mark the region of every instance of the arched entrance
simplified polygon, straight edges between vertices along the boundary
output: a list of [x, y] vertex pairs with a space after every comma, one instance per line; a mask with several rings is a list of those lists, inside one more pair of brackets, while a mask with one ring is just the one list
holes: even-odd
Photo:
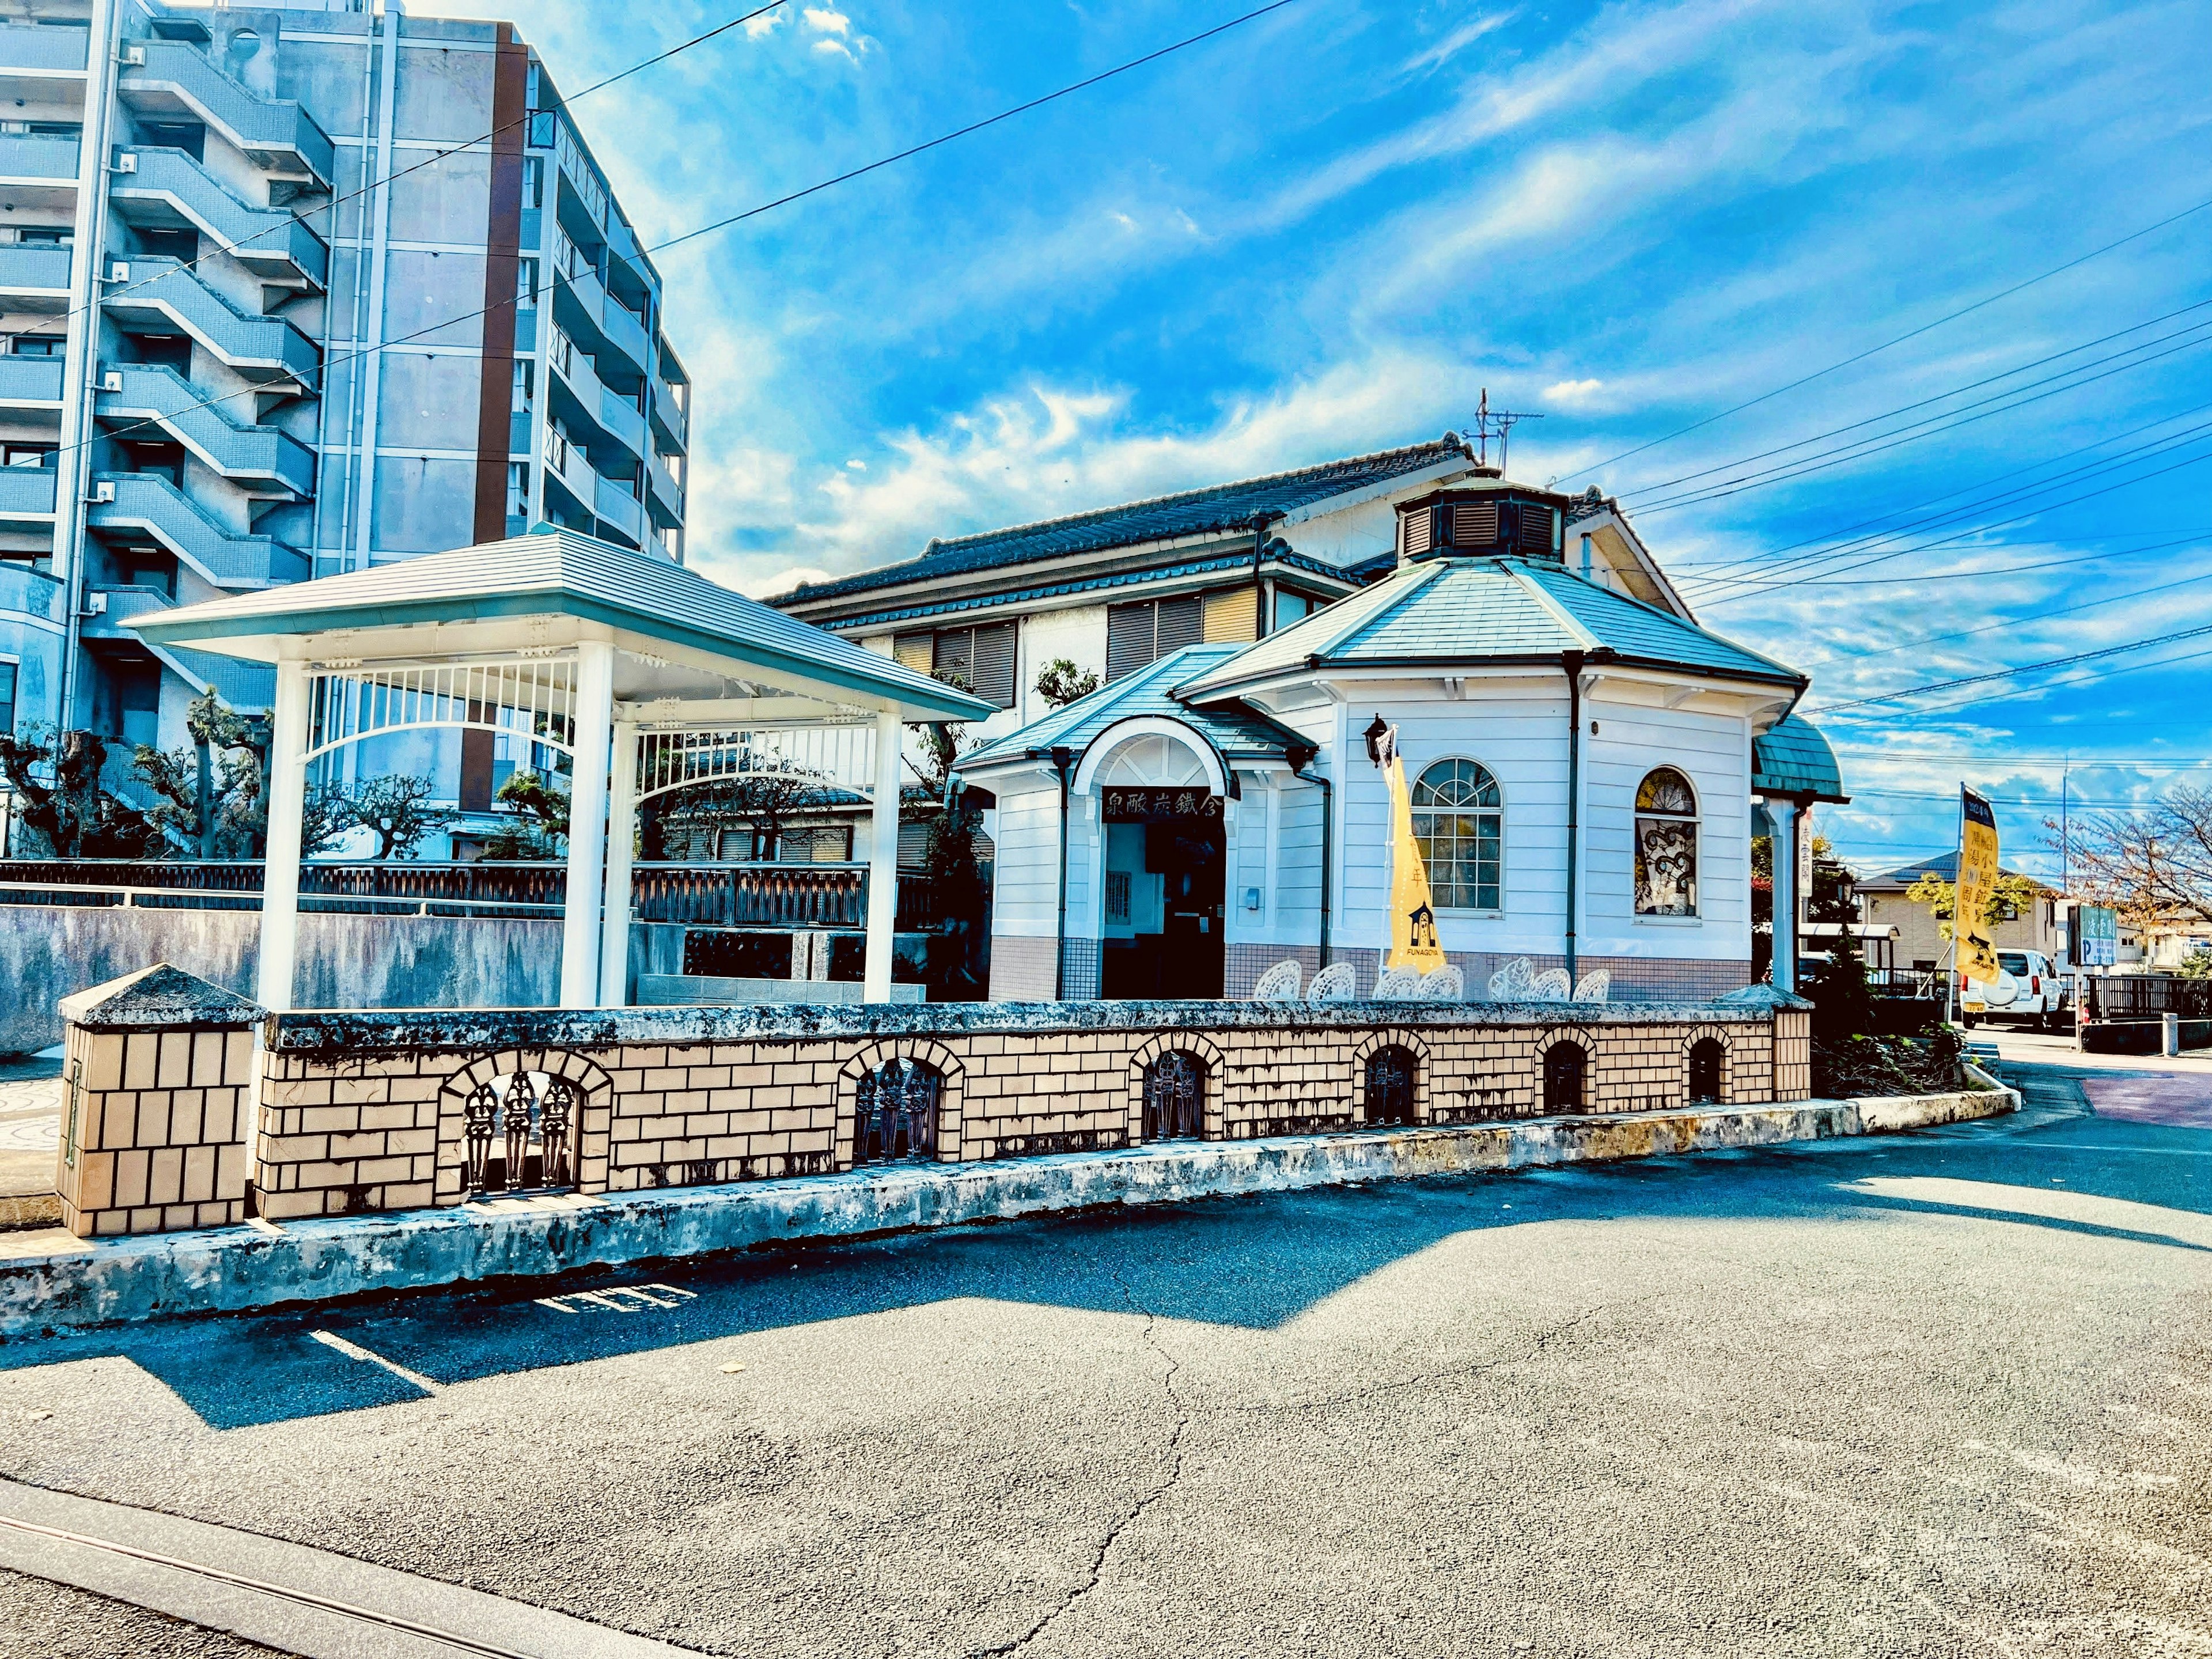
[[1543, 1106], [1547, 1114], [1571, 1114], [1584, 1110], [1587, 1056], [1583, 1046], [1571, 1040], [1564, 1040], [1553, 1043], [1544, 1054], [1542, 1066]]
[[1100, 994], [1107, 998], [1218, 998], [1223, 993], [1226, 847], [1224, 780], [1202, 738], [1170, 720], [1131, 721], [1126, 736], [1104, 735], [1105, 750], [1083, 772], [1100, 799], [1103, 833]]
[[1688, 1055], [1688, 1093], [1692, 1103], [1718, 1103], [1723, 1097], [1723, 1072], [1725, 1050], [1718, 1039], [1708, 1036], [1698, 1040], [1692, 1045]]

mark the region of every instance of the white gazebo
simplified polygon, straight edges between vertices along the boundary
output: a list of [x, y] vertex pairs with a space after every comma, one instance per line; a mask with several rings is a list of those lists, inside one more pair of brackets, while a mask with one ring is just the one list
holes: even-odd
[[798, 726], [869, 727], [872, 807], [863, 1000], [890, 1000], [896, 906], [897, 826], [904, 724], [988, 718], [991, 706], [892, 660], [758, 604], [664, 559], [561, 532], [471, 547], [147, 615], [131, 623], [150, 645], [178, 645], [275, 665], [267, 842], [257, 997], [271, 1010], [292, 1006], [304, 798], [310, 763], [363, 739], [434, 726], [489, 731], [569, 756], [572, 768], [561, 987], [563, 1008], [613, 1006], [624, 1002], [636, 805], [642, 794], [735, 771], [748, 734]]

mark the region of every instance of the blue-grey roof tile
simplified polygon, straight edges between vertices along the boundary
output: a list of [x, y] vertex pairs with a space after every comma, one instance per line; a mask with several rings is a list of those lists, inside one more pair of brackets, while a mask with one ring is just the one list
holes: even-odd
[[803, 586], [778, 597], [775, 604], [822, 600], [894, 585], [1005, 567], [1036, 560], [1169, 538], [1244, 528], [1318, 502], [1455, 461], [1473, 459], [1472, 453], [1459, 435], [1449, 432], [1435, 441], [964, 537], [933, 539], [918, 557], [829, 582]]

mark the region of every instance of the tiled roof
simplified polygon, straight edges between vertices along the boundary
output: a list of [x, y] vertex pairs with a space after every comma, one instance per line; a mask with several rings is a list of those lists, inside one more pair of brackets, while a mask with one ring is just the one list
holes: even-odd
[[338, 629], [467, 621], [550, 613], [583, 617], [705, 652], [732, 664], [801, 674], [812, 680], [897, 701], [910, 719], [974, 719], [989, 711], [980, 701], [878, 654], [718, 585], [666, 559], [562, 532], [532, 535], [374, 566], [368, 569], [221, 598], [132, 618], [130, 624], [150, 644], [196, 646], [239, 657], [273, 661], [276, 637]]
[[1434, 441], [964, 537], [933, 539], [919, 557], [829, 582], [803, 586], [777, 598], [777, 604], [819, 600], [907, 582], [1006, 567], [1035, 560], [1186, 536], [1250, 528], [1257, 520], [1271, 519], [1330, 498], [1381, 484], [1445, 464], [1472, 460], [1472, 454], [1458, 434], [1449, 433]]
[[1839, 803], [1846, 801], [1838, 763], [1827, 740], [1811, 722], [1794, 714], [1785, 717], [1753, 741], [1752, 793], [1772, 795], [1799, 796]]
[[[1905, 864], [1854, 883], [1857, 890], [1905, 890], [1924, 874], [1934, 874], [1947, 882], [1954, 880], [1957, 856], [1955, 849]], [[2022, 876], [2050, 892], [2058, 891], [2029, 875], [2000, 866], [2000, 874]]]
[[1079, 753], [1108, 726], [1135, 716], [1157, 715], [1174, 719], [1201, 732], [1224, 757], [1281, 756], [1287, 745], [1304, 742], [1293, 732], [1242, 703], [1227, 702], [1204, 708], [1188, 707], [1174, 697], [1173, 687], [1236, 653], [1235, 645], [1200, 645], [1178, 650], [962, 757], [959, 770], [1021, 757], [1030, 752], [1063, 745]]
[[[1253, 561], [1249, 546], [1212, 557], [1190, 560], [1171, 566], [1121, 572], [1013, 590], [1003, 590], [933, 603], [915, 604], [837, 618], [836, 625], [842, 629], [897, 623], [1000, 605], [1030, 604], [1054, 598], [1225, 571], [1249, 573]], [[1346, 583], [1354, 574], [1341, 567], [1298, 554], [1276, 542], [1265, 556], [1268, 568], [1299, 570]]]
[[1786, 684], [1804, 683], [1796, 672], [1672, 615], [1579, 579], [1549, 561], [1511, 558], [1436, 558], [1407, 565], [1378, 585], [1352, 595], [1194, 676], [1178, 688], [1187, 698], [1203, 699], [1304, 665], [1462, 664], [1553, 657], [1569, 648], [1606, 653], [1620, 660]]

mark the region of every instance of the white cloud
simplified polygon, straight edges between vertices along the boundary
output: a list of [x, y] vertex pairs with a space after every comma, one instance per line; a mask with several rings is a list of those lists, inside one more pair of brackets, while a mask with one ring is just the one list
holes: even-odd
[[1404, 72], [1412, 73], [1440, 65], [1475, 41], [1511, 22], [1518, 13], [1508, 11], [1482, 15], [1449, 33], [1437, 43], [1407, 61]]
[[849, 459], [844, 463], [848, 470], [857, 471], [867, 471], [867, 464], [865, 460], [858, 459]]
[[806, 25], [817, 33], [842, 38], [850, 35], [850, 20], [848, 15], [833, 9], [808, 7], [804, 9], [803, 15]]
[[763, 38], [786, 21], [788, 15], [787, 7], [746, 18], [742, 26], [746, 37], [755, 40]]
[[840, 56], [849, 61], [858, 63], [854, 54], [844, 41], [832, 38], [823, 38], [812, 43], [812, 50], [817, 53]]
[[1598, 379], [1563, 380], [1544, 388], [1541, 394], [1546, 402], [1573, 407], [1588, 405], [1604, 387], [1605, 383]]

